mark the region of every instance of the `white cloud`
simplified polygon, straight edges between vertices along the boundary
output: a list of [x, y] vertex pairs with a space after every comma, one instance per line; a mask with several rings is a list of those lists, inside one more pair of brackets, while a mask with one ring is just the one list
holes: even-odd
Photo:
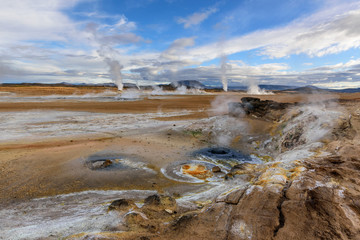
[[349, 70], [357, 67], [360, 66], [360, 59], [352, 59], [345, 63], [339, 63], [331, 65], [326, 65], [319, 67], [313, 68], [308, 70], [308, 72], [318, 72], [327, 73], [343, 71], [347, 71]]
[[310, 62], [306, 62], [308, 63], [303, 63], [304, 66], [312, 66], [314, 64]]
[[313, 85], [321, 88], [336, 89], [354, 88], [360, 88], [360, 82], [358, 81], [355, 82], [351, 81], [336, 81], [336, 82], [318, 83], [313, 84]]
[[185, 25], [184, 26], [184, 28], [188, 28], [192, 26], [200, 24], [202, 22], [208, 18], [209, 16], [217, 11], [217, 8], [210, 8], [204, 11], [194, 13], [191, 15], [184, 18], [179, 18], [177, 19], [177, 23]]
[[171, 44], [169, 48], [164, 51], [161, 55], [161, 57], [167, 59], [171, 60], [175, 60], [179, 58], [179, 57], [186, 48], [194, 45], [194, 37], [190, 37], [192, 38], [183, 38], [177, 39]]
[[77, 4], [81, 0], [71, 0], [67, 1], [59, 0], [49, 0], [45, 1], [39, 0], [2, 0], [0, 3], [0, 35], [2, 36], [0, 39], [0, 43], [11, 43], [19, 41], [35, 40], [50, 41], [66, 40], [67, 34], [75, 31], [75, 25], [62, 11], [68, 8], [70, 8]]
[[310, 16], [298, 19], [285, 26], [272, 29], [261, 30], [237, 37], [234, 37], [223, 41], [221, 47], [218, 43], [214, 43], [193, 48], [188, 51], [183, 53], [183, 58], [195, 58], [202, 61], [210, 60], [218, 57], [219, 46], [224, 54], [229, 55], [240, 52], [257, 49], [260, 55], [268, 56], [270, 58], [277, 58], [288, 57], [293, 54], [299, 54], [303, 53], [313, 57], [317, 57], [349, 50], [351, 48], [356, 48], [360, 46], [360, 31], [358, 26], [360, 25], [360, 2], [343, 3], [332, 7], [326, 6], [326, 8]]

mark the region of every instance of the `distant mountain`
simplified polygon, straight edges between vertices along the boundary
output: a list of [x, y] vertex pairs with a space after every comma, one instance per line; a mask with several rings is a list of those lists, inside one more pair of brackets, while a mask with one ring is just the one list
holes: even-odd
[[353, 93], [360, 92], [360, 88], [356, 88], [340, 89], [327, 89], [319, 88], [314, 86], [308, 85], [308, 86], [288, 89], [284, 89], [284, 91], [294, 91], [302, 93], [317, 93], [315, 92], [324, 93], [329, 93], [333, 92], [342, 93]]
[[332, 92], [345, 93], [353, 93], [360, 92], [360, 88], [350, 88], [346, 89], [341, 89], [331, 90]]
[[309, 85], [304, 87], [300, 87], [289, 89], [285, 89], [282, 91], [288, 91], [301, 93], [305, 93], [309, 94], [314, 93], [329, 93], [331, 92], [327, 89], [323, 89], [313, 86]]
[[[136, 84], [130, 83], [124, 83], [123, 86], [125, 88], [138, 88]], [[114, 86], [116, 86], [115, 83]]]
[[296, 86], [282, 85], [270, 85], [260, 84], [259, 87], [261, 89], [273, 91], [279, 91], [289, 89], [293, 89], [297, 88]]

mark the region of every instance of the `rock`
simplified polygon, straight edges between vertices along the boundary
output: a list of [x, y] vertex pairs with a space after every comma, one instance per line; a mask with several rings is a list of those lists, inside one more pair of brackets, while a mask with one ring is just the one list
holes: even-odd
[[346, 138], [351, 140], [356, 136], [356, 132], [352, 126], [351, 121], [351, 114], [348, 118], [346, 117], [341, 117], [337, 120], [336, 125], [332, 132], [336, 139]]
[[240, 170], [242, 171], [246, 170], [248, 165], [250, 164], [248, 163], [241, 163], [239, 164], [238, 164], [232, 167], [230, 171], [232, 173]]
[[233, 175], [229, 173], [227, 173], [224, 177], [225, 180], [229, 180], [233, 179]]
[[160, 196], [160, 201], [162, 206], [168, 208], [168, 209], [172, 208], [176, 208], [176, 201], [173, 197], [167, 196]]
[[195, 216], [197, 215], [192, 213], [190, 214], [186, 214], [179, 217], [178, 219], [174, 220], [171, 226], [175, 229], [182, 228], [180, 227], [185, 227], [191, 220], [194, 216]]
[[142, 214], [138, 212], [132, 212], [127, 214], [126, 213], [125, 219], [125, 223], [127, 227], [134, 229], [139, 228], [137, 227], [143, 228], [141, 227], [146, 226], [146, 224], [148, 221], [148, 220], [145, 215]]
[[124, 199], [118, 199], [120, 200], [116, 200], [111, 203], [108, 208], [110, 210], [118, 210], [122, 211], [127, 210], [131, 208], [136, 207], [136, 206], [133, 201], [128, 200]]
[[236, 204], [234, 205], [238, 204], [239, 201], [243, 195], [246, 190], [247, 189], [238, 189], [240, 190], [236, 190], [228, 194], [225, 198], [224, 202], [230, 204]]
[[112, 166], [113, 162], [111, 160], [107, 159], [105, 160], [101, 160], [92, 162], [90, 168], [93, 170], [95, 170], [107, 168], [111, 166]]
[[216, 166], [215, 165], [212, 169], [212, 172], [215, 173], [221, 172], [221, 171], [220, 167]]
[[231, 212], [231, 205], [220, 203], [215, 205], [211, 208], [206, 211], [205, 210], [206, 214], [198, 214], [194, 212], [185, 214], [173, 221], [167, 231], [164, 235], [162, 239], [183, 239], [187, 240], [194, 239], [207, 239], [211, 240], [220, 239], [227, 239], [227, 233], [229, 217]]
[[175, 212], [173, 210], [169, 209], [164, 209], [164, 211], [170, 214], [173, 214]]
[[105, 168], [113, 164], [114, 163], [110, 160], [109, 159], [105, 160], [105, 161], [102, 165], [102, 166], [100, 167]]
[[180, 198], [181, 196], [181, 194], [176, 192], [174, 194], [173, 192], [173, 197], [176, 198]]
[[238, 164], [232, 167], [230, 171], [230, 174], [234, 175], [245, 174], [249, 174], [254, 172], [254, 167], [251, 167], [255, 165], [254, 164], [245, 162], [245, 163]]
[[301, 145], [305, 143], [305, 141], [306, 140], [302, 139], [303, 131], [303, 129], [301, 125], [299, 125], [299, 126], [292, 129], [285, 134], [281, 143], [281, 147], [282, 152], [290, 150], [297, 146]]
[[105, 161], [95, 161], [97, 162], [93, 162], [91, 165], [91, 168], [94, 169], [100, 169], [104, 162]]
[[158, 195], [152, 195], [148, 197], [147, 197], [144, 202], [144, 205], [153, 205], [157, 206], [160, 205], [160, 196]]
[[173, 214], [177, 212], [177, 207], [176, 200], [169, 196], [165, 196], [154, 195], [147, 197], [145, 200], [144, 206], [141, 208], [141, 212], [145, 214], [149, 219], [158, 219], [156, 220], [164, 219], [169, 217], [169, 213]]

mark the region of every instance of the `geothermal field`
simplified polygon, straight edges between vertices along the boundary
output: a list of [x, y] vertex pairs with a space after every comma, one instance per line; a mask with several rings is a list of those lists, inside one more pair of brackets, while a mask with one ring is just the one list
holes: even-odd
[[241, 92], [209, 91], [183, 88], [174, 91], [126, 89], [118, 92], [116, 88], [55, 86], [1, 86], [0, 94], [0, 239], [296, 239], [360, 239], [360, 151], [359, 147], [360, 113], [360, 94], [319, 92], [280, 91], [258, 95]]

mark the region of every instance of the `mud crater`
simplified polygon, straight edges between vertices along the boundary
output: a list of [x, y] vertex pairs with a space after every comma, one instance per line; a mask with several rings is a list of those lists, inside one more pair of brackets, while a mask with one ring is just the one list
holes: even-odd
[[121, 163], [121, 158], [100, 158], [98, 159], [87, 159], [85, 163], [85, 164], [89, 169], [94, 170], [117, 170], [129, 168], [129, 167]]
[[210, 147], [208, 148], [204, 148], [196, 151], [191, 154], [193, 158], [194, 157], [202, 159], [216, 163], [219, 163], [224, 165], [230, 167], [235, 164], [245, 163], [243, 162], [259, 163], [252, 156], [245, 154], [233, 149], [224, 147]]
[[227, 174], [230, 173], [232, 168], [241, 164], [247, 163], [258, 164], [263, 162], [259, 159], [242, 153], [233, 149], [224, 147], [210, 147], [208, 148], [200, 149], [190, 154], [191, 160], [188, 160], [171, 163], [162, 169], [162, 173], [167, 177], [175, 181], [199, 183], [200, 182], [216, 182], [223, 181]]
[[100, 154], [93, 155], [88, 157], [85, 161], [85, 166], [91, 170], [96, 171], [107, 171], [130, 170], [135, 170], [139, 169], [146, 170], [148, 165], [138, 159], [133, 157], [126, 156], [119, 154], [100, 153]]

